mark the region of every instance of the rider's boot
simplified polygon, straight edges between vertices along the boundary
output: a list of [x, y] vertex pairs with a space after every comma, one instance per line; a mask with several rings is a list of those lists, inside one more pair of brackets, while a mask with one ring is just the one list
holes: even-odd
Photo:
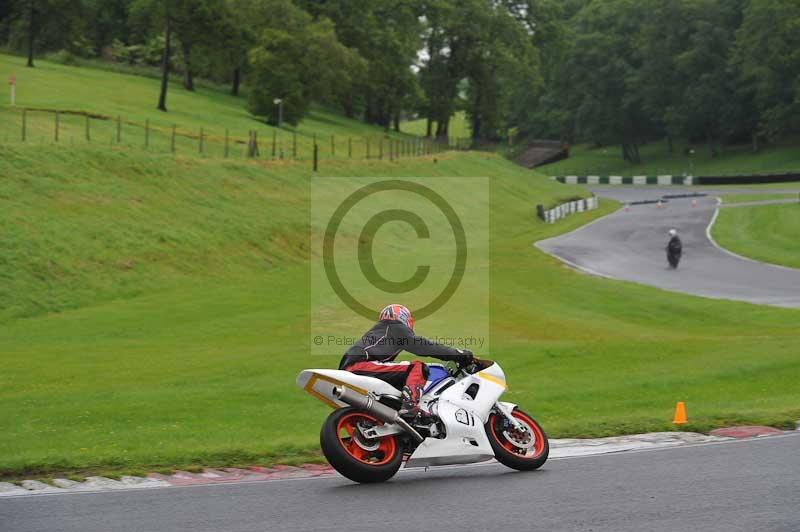
[[422, 395], [422, 388], [418, 386], [414, 387], [404, 386], [402, 393], [402, 404], [399, 413], [406, 420], [421, 424], [429, 424], [434, 421], [434, 417], [429, 413], [420, 408], [419, 401]]

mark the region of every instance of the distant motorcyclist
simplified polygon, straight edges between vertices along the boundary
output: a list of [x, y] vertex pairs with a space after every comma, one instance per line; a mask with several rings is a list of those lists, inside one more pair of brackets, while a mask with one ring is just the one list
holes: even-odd
[[677, 233], [677, 229], [670, 229], [669, 232], [670, 239], [666, 247], [668, 264], [673, 268], [677, 268], [681, 258], [682, 252], [682, 243]]
[[420, 361], [402, 362], [393, 362], [400, 351], [404, 350], [416, 355], [433, 357], [442, 360], [452, 360], [467, 364], [473, 360], [472, 351], [456, 349], [416, 335], [413, 331], [414, 321], [410, 310], [403, 305], [394, 304], [386, 306], [380, 313], [379, 320], [353, 346], [348, 349], [340, 361], [339, 368], [357, 374], [378, 378], [402, 390], [403, 403], [400, 412], [402, 416], [410, 418], [429, 416], [420, 410], [419, 403], [428, 375], [428, 367]]

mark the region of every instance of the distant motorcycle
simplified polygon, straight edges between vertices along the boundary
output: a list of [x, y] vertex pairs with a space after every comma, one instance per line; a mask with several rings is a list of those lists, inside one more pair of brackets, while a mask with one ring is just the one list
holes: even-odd
[[405, 421], [398, 413], [401, 403], [401, 392], [382, 380], [341, 370], [313, 369], [301, 371], [296, 383], [309, 393], [335, 409], [324, 422], [320, 436], [322, 450], [329, 463], [342, 475], [354, 481], [365, 483], [386, 481], [394, 475], [405, 461], [405, 467], [419, 467], [480, 462], [494, 458], [508, 467], [519, 470], [533, 470], [542, 466], [548, 457], [549, 446], [546, 434], [533, 418], [512, 403], [498, 401], [506, 388], [505, 375], [497, 362], [477, 359], [464, 367], [458, 363], [452, 368], [437, 364], [428, 364], [429, 376], [420, 404], [434, 416], [424, 424]]
[[675, 269], [678, 267], [682, 254], [682, 243], [675, 229], [669, 230], [670, 239], [666, 247], [667, 259], [671, 268]]

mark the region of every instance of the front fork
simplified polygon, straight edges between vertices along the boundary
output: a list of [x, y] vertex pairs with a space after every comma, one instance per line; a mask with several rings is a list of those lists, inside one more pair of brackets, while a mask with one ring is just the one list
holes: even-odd
[[494, 408], [495, 410], [505, 417], [512, 426], [517, 430], [521, 430], [525, 427], [511, 414], [516, 406], [515, 404], [507, 402], [496, 402]]

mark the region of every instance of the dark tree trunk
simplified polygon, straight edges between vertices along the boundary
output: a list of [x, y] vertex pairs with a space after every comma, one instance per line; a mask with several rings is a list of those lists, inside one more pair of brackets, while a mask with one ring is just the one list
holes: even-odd
[[436, 139], [441, 142], [447, 140], [449, 132], [449, 128], [450, 116], [446, 112], [436, 117], [437, 126], [436, 131]]
[[635, 142], [625, 141], [622, 144], [623, 157], [627, 161], [634, 163], [640, 163], [641, 161], [638, 146]]
[[426, 138], [430, 138], [432, 134], [432, 121], [430, 117], [429, 116], [426, 120]]
[[184, 62], [184, 85], [185, 89], [190, 91], [194, 91], [193, 80], [193, 76], [191, 62], [191, 44], [187, 42], [183, 41], [181, 43], [182, 47], [182, 51]]
[[476, 83], [476, 96], [472, 116], [472, 121], [471, 125], [473, 142], [480, 139], [482, 132], [481, 107], [482, 107], [482, 94], [480, 85]]
[[711, 157], [714, 158], [718, 156], [719, 154], [713, 134], [707, 134], [707, 138]]
[[346, 117], [351, 118], [355, 118], [355, 107], [353, 99], [352, 93], [349, 93], [342, 101], [343, 111]]
[[231, 91], [232, 95], [237, 96], [239, 95], [240, 82], [241, 72], [241, 68], [238, 67], [234, 69], [233, 74], [232, 86]]
[[171, 52], [170, 48], [171, 40], [171, 25], [168, 13], [165, 17], [165, 43], [162, 61], [162, 71], [160, 93], [158, 105], [157, 109], [167, 112], [166, 104], [169, 72], [169, 65]]
[[33, 58], [34, 54], [35, 32], [35, 0], [29, 0], [28, 21], [28, 48], [27, 67], [34, 67], [34, 62]]
[[395, 114], [393, 117], [393, 125], [394, 129], [396, 132], [400, 132], [400, 123], [399, 114]]
[[472, 120], [471, 128], [472, 130], [472, 138], [475, 142], [480, 139], [482, 131], [482, 122], [480, 118], [479, 114], [476, 113]]

